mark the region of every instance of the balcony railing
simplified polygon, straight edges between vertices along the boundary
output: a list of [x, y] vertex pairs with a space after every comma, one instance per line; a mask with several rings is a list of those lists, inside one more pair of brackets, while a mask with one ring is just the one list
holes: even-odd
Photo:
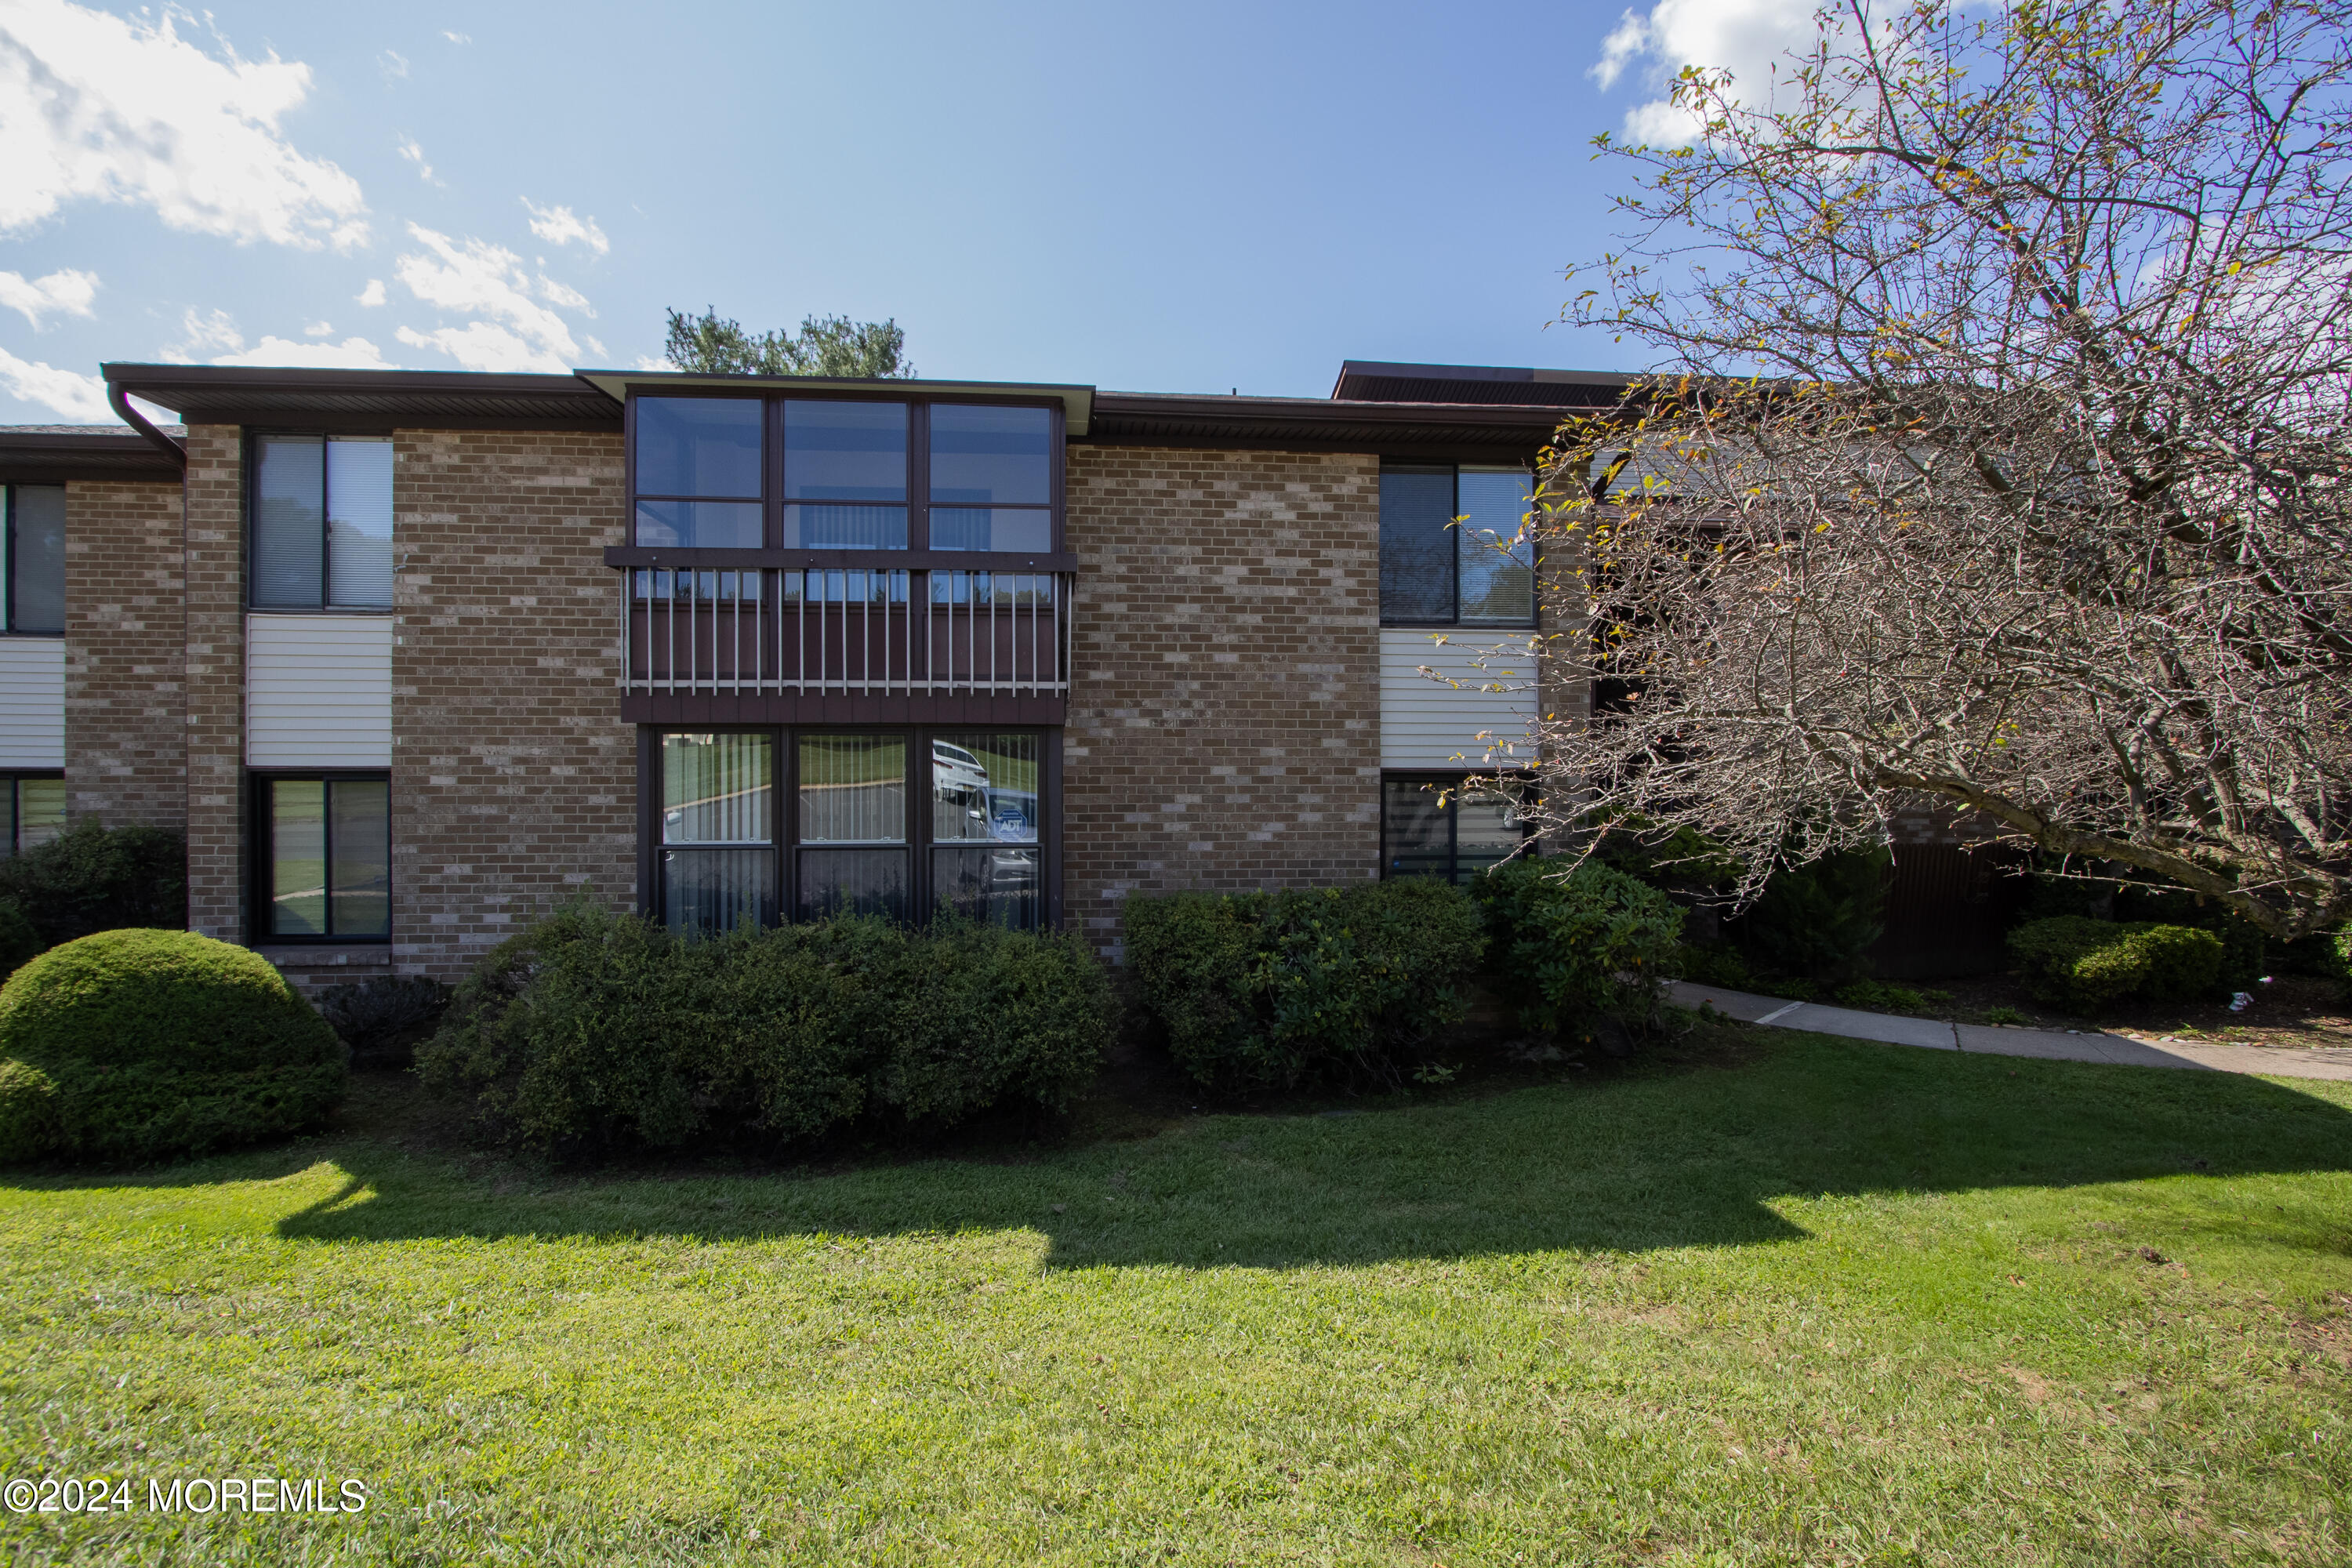
[[623, 572], [624, 691], [631, 693], [703, 694], [1063, 696], [1068, 691], [1070, 661], [1069, 574], [931, 568], [693, 569], [637, 567]]

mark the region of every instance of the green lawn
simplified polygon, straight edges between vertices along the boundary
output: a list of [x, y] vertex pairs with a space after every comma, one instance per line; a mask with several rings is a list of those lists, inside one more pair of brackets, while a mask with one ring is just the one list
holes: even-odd
[[376, 1500], [355, 1516], [0, 1517], [0, 1540], [19, 1562], [995, 1562], [2109, 1564], [2352, 1562], [2352, 1087], [1940, 1054], [1774, 1036], [1738, 1065], [1685, 1067], [1344, 1117], [1199, 1116], [1152, 1137], [1012, 1160], [940, 1160], [823, 1174], [566, 1177], [448, 1155], [362, 1130], [128, 1179], [19, 1176], [0, 1185], [0, 1471], [171, 1479], [261, 1474], [364, 1479]]

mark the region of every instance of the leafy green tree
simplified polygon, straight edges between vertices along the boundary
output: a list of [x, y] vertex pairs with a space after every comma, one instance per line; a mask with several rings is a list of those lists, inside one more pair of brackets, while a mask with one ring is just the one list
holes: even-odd
[[892, 318], [880, 322], [856, 322], [844, 316], [804, 318], [798, 333], [772, 331], [754, 337], [735, 320], [719, 318], [709, 306], [699, 318], [667, 310], [667, 359], [677, 369], [709, 374], [890, 378], [912, 377], [916, 370], [904, 359], [904, 333]]

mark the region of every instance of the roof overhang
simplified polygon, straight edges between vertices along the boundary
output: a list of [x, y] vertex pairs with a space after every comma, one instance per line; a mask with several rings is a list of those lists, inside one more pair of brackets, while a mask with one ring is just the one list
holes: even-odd
[[624, 402], [630, 392], [677, 394], [698, 389], [750, 388], [803, 393], [845, 392], [929, 398], [986, 398], [1059, 401], [1065, 408], [1067, 435], [1083, 437], [1088, 431], [1096, 393], [1092, 385], [921, 380], [908, 378], [839, 378], [795, 375], [777, 376], [732, 375], [679, 372], [583, 370], [577, 376], [616, 402]]
[[1104, 444], [1272, 449], [1521, 461], [1530, 458], [1549, 441], [1564, 413], [1550, 406], [1488, 405], [1103, 392], [1097, 396], [1090, 441]]
[[0, 482], [36, 484], [82, 481], [148, 481], [179, 483], [182, 475], [175, 462], [146, 437], [117, 426], [47, 426], [0, 428]]
[[1622, 402], [1627, 386], [1644, 378], [1627, 373], [1568, 371], [1519, 367], [1468, 366], [1383, 362], [1344, 361], [1331, 395], [1336, 400], [1533, 405], [1558, 409], [1606, 408]]
[[382, 432], [396, 428], [552, 430], [619, 430], [621, 405], [576, 375], [236, 367], [115, 363], [100, 367], [109, 384], [144, 402], [172, 410], [185, 425], [290, 426], [306, 428]]

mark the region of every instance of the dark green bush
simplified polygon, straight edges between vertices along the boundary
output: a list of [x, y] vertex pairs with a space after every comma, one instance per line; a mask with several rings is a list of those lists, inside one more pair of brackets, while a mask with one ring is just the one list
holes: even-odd
[[15, 904], [26, 917], [46, 946], [67, 942], [96, 931], [121, 929], [179, 929], [185, 925], [185, 858], [184, 843], [179, 835], [142, 823], [109, 829], [86, 816], [52, 841], [0, 863], [0, 901]]
[[1833, 985], [1861, 976], [1865, 952], [1882, 933], [1891, 855], [1882, 849], [1842, 852], [1776, 870], [1754, 904], [1735, 921], [1736, 939], [1759, 968]]
[[2218, 993], [2225, 953], [2223, 942], [2211, 932], [2189, 927], [2145, 922], [2111, 922], [2069, 915], [2029, 922], [2010, 932], [2007, 946], [2023, 974], [2029, 991], [2039, 1000], [2083, 1014], [2125, 999], [2164, 1001], [2207, 997]]
[[350, 1047], [353, 1065], [368, 1067], [404, 1067], [409, 1065], [413, 1042], [424, 1026], [436, 1019], [446, 1006], [449, 990], [428, 976], [379, 976], [369, 981], [324, 988], [314, 999], [318, 1011]]
[[1678, 950], [1674, 963], [1681, 978], [1697, 984], [1748, 992], [1757, 990], [1758, 978], [1743, 956], [1734, 946], [1714, 943], [1687, 943]]
[[2223, 956], [2217, 984], [2225, 992], [2252, 989], [2267, 971], [2268, 940], [2263, 931], [2215, 900], [2179, 888], [2135, 882], [2117, 889], [2113, 906], [2114, 918], [2120, 922], [2184, 926], [2210, 931], [2222, 942]]
[[1466, 894], [1445, 883], [1412, 879], [1328, 889], [1253, 894], [1129, 895], [1125, 910], [1125, 947], [1146, 1007], [1165, 1028], [1177, 1063], [1203, 1085], [1227, 1091], [1287, 1088], [1327, 1075], [1386, 1085], [1396, 1085], [1437, 1030], [1467, 1011], [1460, 987], [1476, 968], [1486, 943], [1480, 913]]
[[16, 1159], [49, 1154], [82, 1160], [141, 1161], [202, 1152], [313, 1126], [339, 1101], [345, 1076], [343, 1047], [331, 1030], [265, 959], [245, 949], [185, 931], [127, 929], [97, 933], [50, 950], [22, 966], [0, 990], [0, 1148]]
[[1112, 1004], [1101, 968], [1076, 938], [948, 921], [917, 932], [872, 919], [845, 919], [687, 941], [637, 917], [576, 908], [557, 913], [497, 948], [458, 988], [442, 1029], [416, 1053], [429, 1088], [470, 1100], [487, 1131], [515, 1145], [573, 1156], [725, 1141], [774, 1147], [810, 1139], [862, 1118], [908, 1127], [940, 1127], [1002, 1105], [1061, 1110], [1097, 1069], [1110, 1039]]
[[1929, 988], [1925, 989], [1872, 980], [1860, 980], [1837, 989], [1833, 998], [1840, 1006], [1867, 1011], [1907, 1015], [1923, 1015], [1933, 1009], [1939, 1011], [1948, 1009], [1954, 999], [1949, 992]]
[[32, 924], [20, 909], [13, 903], [0, 902], [0, 977], [5, 977], [43, 950], [45, 946]]
[[1586, 859], [1570, 870], [1538, 859], [1520, 859], [1496, 868], [1477, 880], [1475, 891], [1489, 918], [1492, 966], [1525, 1027], [1553, 1034], [1586, 1029], [1596, 1016], [1635, 1026], [1645, 1024], [1655, 1008], [1661, 984], [1674, 977], [1685, 912], [1660, 891], [1597, 860]]

